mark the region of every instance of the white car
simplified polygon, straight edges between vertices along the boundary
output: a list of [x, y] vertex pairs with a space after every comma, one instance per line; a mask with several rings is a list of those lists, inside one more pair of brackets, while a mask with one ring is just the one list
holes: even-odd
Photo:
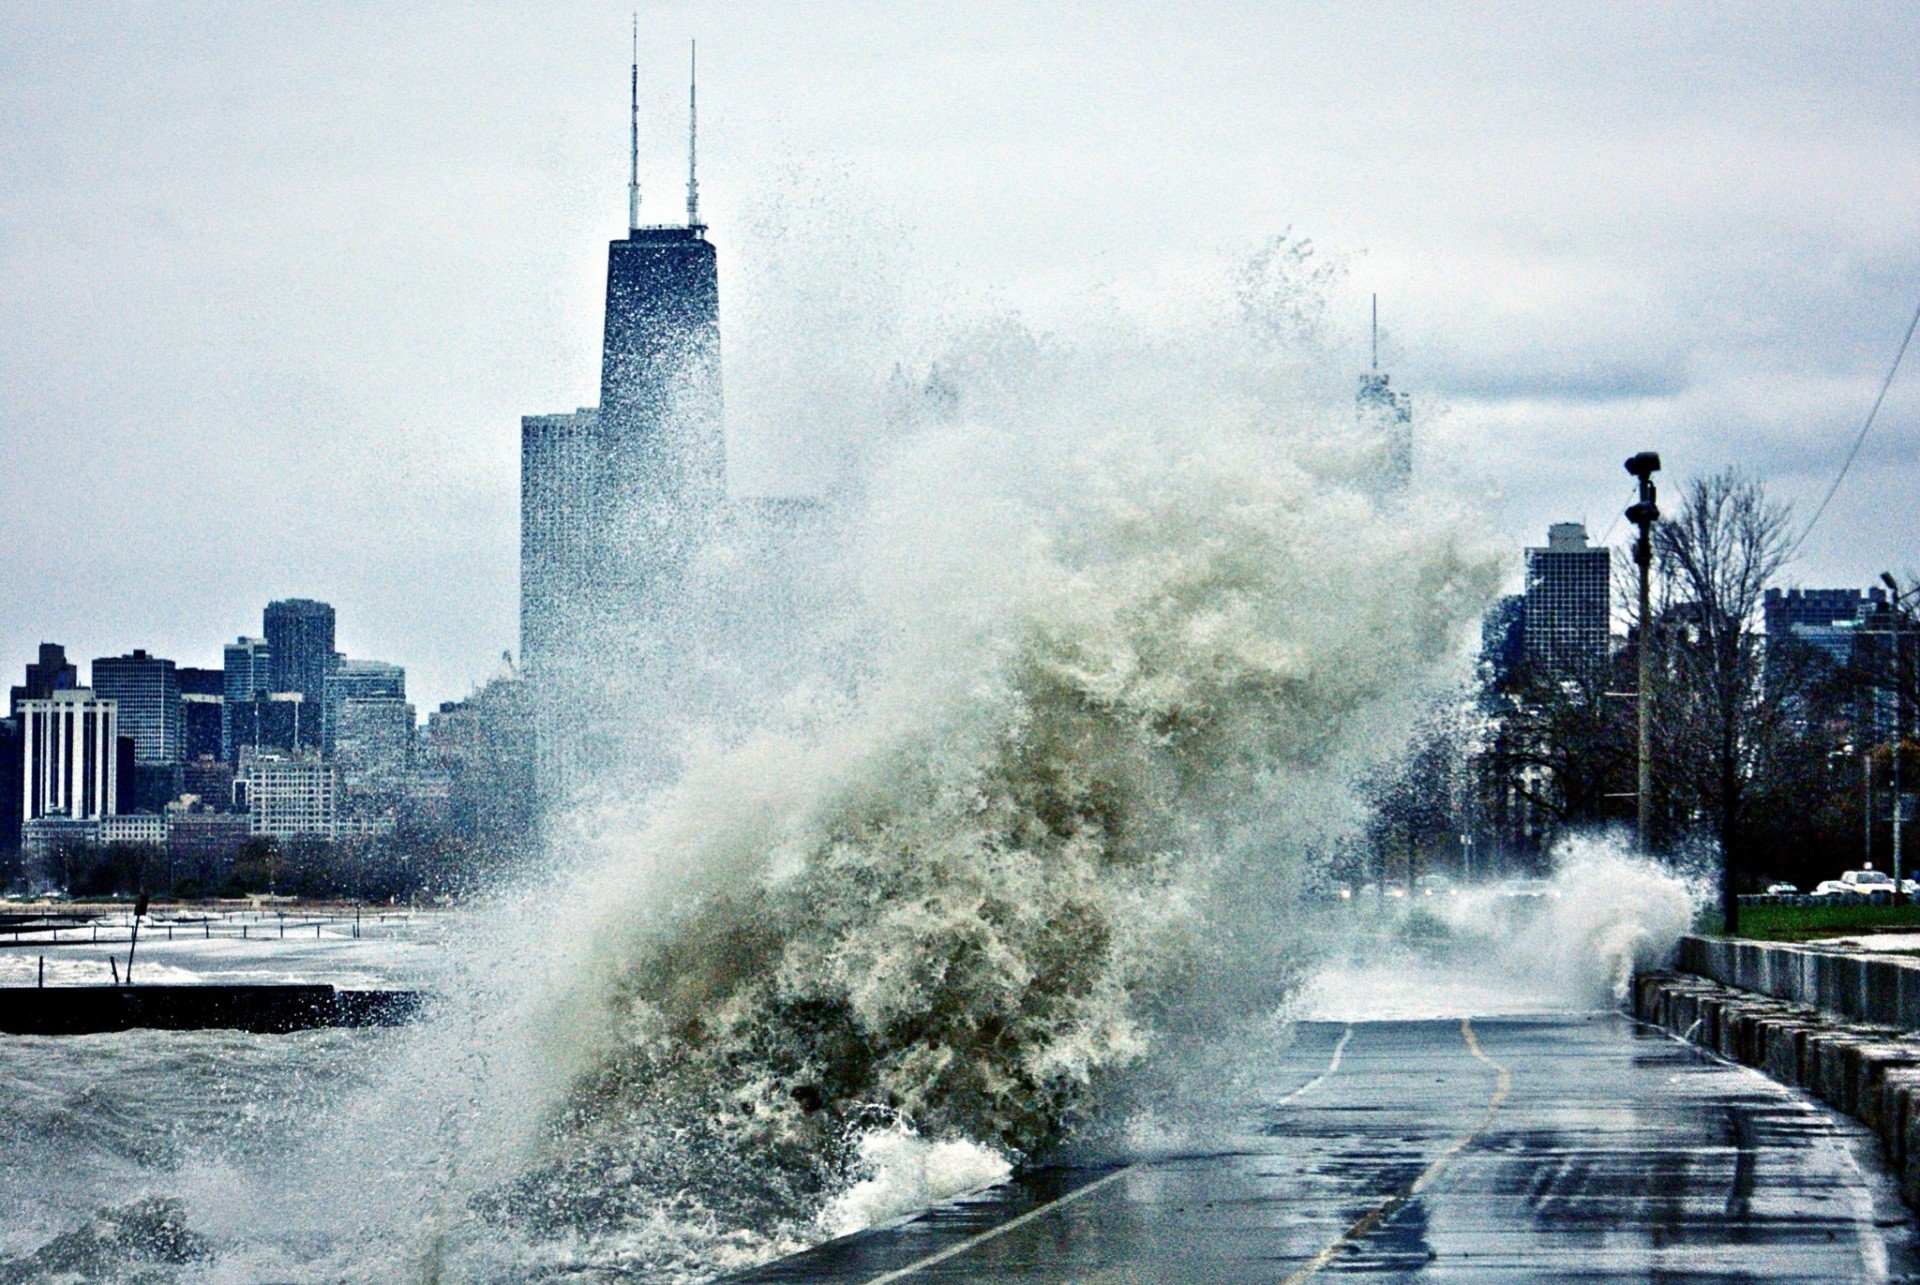
[[1841, 895], [1860, 891], [1841, 880], [1823, 880], [1815, 887], [1810, 895], [1817, 897], [1823, 897]]
[[1799, 892], [1797, 886], [1789, 882], [1776, 882], [1768, 885], [1765, 892], [1770, 895], [1793, 895]]
[[1883, 871], [1868, 868], [1845, 871], [1841, 877], [1841, 881], [1848, 886], [1848, 890], [1864, 893], [1883, 892], [1893, 892], [1895, 887], [1893, 878]]

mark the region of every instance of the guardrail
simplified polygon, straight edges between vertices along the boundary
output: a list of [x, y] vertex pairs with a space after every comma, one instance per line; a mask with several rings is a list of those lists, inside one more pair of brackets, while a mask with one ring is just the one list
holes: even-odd
[[1737, 898], [1741, 907], [1756, 906], [1841, 906], [1892, 905], [1892, 895], [1890, 891], [1868, 893], [1804, 894], [1742, 894]]
[[[396, 935], [415, 926], [415, 917], [405, 913], [383, 913], [360, 916], [349, 914], [287, 916], [278, 914], [238, 915], [157, 921], [150, 919], [140, 924], [140, 939], [149, 943], [184, 939], [279, 940], [311, 930], [314, 940], [320, 940], [328, 926], [348, 929], [347, 936]], [[70, 921], [0, 926], [0, 949], [128, 944], [132, 937], [131, 924]]]

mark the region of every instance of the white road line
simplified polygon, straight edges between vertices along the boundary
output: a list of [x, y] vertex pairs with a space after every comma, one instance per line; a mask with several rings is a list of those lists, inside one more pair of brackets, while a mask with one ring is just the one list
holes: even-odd
[[[868, 1279], [863, 1285], [887, 1285], [956, 1257], [980, 1245], [1027, 1224], [1052, 1211], [1074, 1202], [1116, 1181], [1130, 1172], [1130, 1166], [1125, 1166], [1015, 1218], [906, 1266]], [[1327, 1068], [1306, 1084], [1277, 1100], [1275, 1104], [1283, 1104], [1296, 1099], [1319, 1085], [1338, 1071], [1346, 1048], [1354, 1032], [1350, 1022], [1337, 1042]]]
[[1280, 1285], [1299, 1285], [1320, 1272], [1336, 1258], [1348, 1251], [1432, 1183], [1454, 1157], [1485, 1131], [1511, 1092], [1511, 1073], [1482, 1052], [1469, 1018], [1461, 1018], [1462, 1035], [1472, 1056], [1497, 1072], [1496, 1087], [1484, 1114], [1472, 1130], [1455, 1138], [1410, 1184], [1389, 1196], [1364, 1215], [1305, 1265], [1283, 1279]]
[[1123, 1166], [1067, 1194], [975, 1236], [902, 1268], [867, 1279], [864, 1285], [886, 1285], [953, 1258], [977, 1246], [1018, 1228], [1056, 1209], [1076, 1201], [1114, 1182], [1128, 1173], [1129, 1169]]
[[1325, 1070], [1301, 1087], [1277, 1099], [1275, 1105], [1282, 1105], [1295, 1100], [1317, 1087], [1337, 1072], [1341, 1064], [1344, 1051], [1352, 1037], [1353, 1031], [1352, 1023], [1348, 1023], [1335, 1047], [1329, 1064]]

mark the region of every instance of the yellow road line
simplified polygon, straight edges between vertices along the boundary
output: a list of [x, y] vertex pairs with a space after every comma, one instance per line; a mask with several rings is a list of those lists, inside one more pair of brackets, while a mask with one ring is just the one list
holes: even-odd
[[1469, 1018], [1462, 1018], [1461, 1026], [1463, 1038], [1471, 1055], [1497, 1072], [1496, 1086], [1485, 1112], [1470, 1131], [1454, 1139], [1411, 1183], [1389, 1196], [1357, 1220], [1330, 1244], [1304, 1265], [1282, 1280], [1281, 1285], [1299, 1285], [1320, 1272], [1336, 1258], [1354, 1248], [1377, 1227], [1395, 1214], [1435, 1180], [1451, 1160], [1484, 1132], [1511, 1092], [1511, 1073], [1481, 1050]]

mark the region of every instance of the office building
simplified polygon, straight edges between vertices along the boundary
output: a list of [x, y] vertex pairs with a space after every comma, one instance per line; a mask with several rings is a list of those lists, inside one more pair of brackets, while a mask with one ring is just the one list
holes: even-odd
[[93, 820], [119, 812], [120, 765], [117, 704], [98, 698], [90, 688], [55, 689], [47, 699], [23, 699], [20, 709], [22, 748], [22, 825], [47, 817]]
[[1412, 481], [1412, 415], [1410, 397], [1391, 388], [1389, 375], [1379, 369], [1378, 308], [1375, 295], [1372, 316], [1372, 355], [1370, 371], [1359, 376], [1355, 408], [1362, 425], [1378, 435], [1383, 458], [1382, 481], [1387, 492], [1405, 491]]
[[404, 667], [376, 660], [356, 660], [341, 658], [323, 681], [324, 703], [322, 710], [322, 747], [328, 756], [334, 755], [340, 711], [345, 701], [355, 699], [392, 699], [404, 703], [406, 692]]
[[1764, 592], [1763, 613], [1769, 668], [1777, 664], [1783, 644], [1792, 641], [1823, 655], [1835, 666], [1845, 667], [1853, 661], [1858, 632], [1888, 601], [1883, 589], [1769, 589]]
[[228, 720], [235, 747], [234, 759], [236, 764], [248, 750], [290, 753], [296, 749], [313, 747], [318, 737], [307, 732], [317, 717], [308, 710], [304, 695], [299, 692], [264, 692], [256, 694], [251, 700], [229, 708]]
[[311, 753], [256, 752], [244, 749], [235, 792], [244, 800], [253, 836], [280, 839], [306, 838], [332, 840], [337, 836], [338, 808], [338, 784], [335, 768]]
[[685, 223], [644, 225], [639, 206], [637, 64], [633, 70], [633, 139], [627, 235], [609, 246], [599, 406], [569, 415], [531, 416], [523, 420], [522, 663], [538, 694], [543, 794], [554, 798], [569, 792], [587, 757], [582, 745], [625, 723], [603, 707], [618, 702], [602, 688], [608, 656], [651, 671], [655, 683], [668, 681], [674, 660], [657, 651], [643, 657], [630, 638], [671, 609], [686, 560], [724, 510], [726, 487], [719, 349], [717, 256], [699, 214], [691, 131]]
[[[23, 796], [20, 719], [16, 717], [0, 718], [0, 858], [19, 849]], [[4, 883], [5, 871], [0, 867], [0, 883]]]
[[[324, 683], [335, 662], [335, 611], [329, 604], [305, 599], [290, 599], [271, 602], [263, 612], [263, 635], [270, 650], [271, 691], [302, 693], [308, 713], [323, 710]], [[323, 725], [320, 720], [309, 718], [303, 733], [309, 739], [302, 743], [319, 746]]]
[[202, 755], [181, 765], [181, 788], [176, 798], [193, 797], [216, 809], [225, 810], [232, 808], [234, 775], [234, 766], [222, 759]]
[[25, 683], [10, 688], [9, 716], [17, 715], [22, 701], [48, 699], [55, 691], [76, 689], [79, 685], [77, 667], [66, 659], [63, 645], [43, 643], [38, 646], [38, 660], [25, 666]]
[[156, 813], [130, 813], [101, 817], [97, 823], [97, 841], [101, 846], [118, 845], [163, 845], [166, 840], [166, 821], [163, 815]]
[[1529, 663], [1545, 673], [1565, 677], [1597, 678], [1604, 669], [1610, 650], [1611, 574], [1609, 550], [1589, 544], [1585, 527], [1577, 522], [1550, 525], [1547, 546], [1526, 549], [1526, 581], [1522, 617], [1525, 655]]
[[334, 757], [344, 788], [360, 791], [399, 787], [411, 765], [416, 718], [414, 707], [403, 699], [388, 695], [349, 697], [342, 701], [336, 720]]
[[522, 421], [521, 574], [521, 661], [530, 672], [547, 672], [566, 657], [588, 611], [593, 591], [592, 562], [598, 540], [596, 470], [598, 454], [598, 416], [595, 408], [583, 408], [572, 414], [525, 416]]
[[205, 754], [217, 758], [223, 753], [225, 730], [224, 701], [224, 669], [181, 666], [176, 669], [181, 705], [181, 736], [180, 759], [184, 764]]
[[222, 731], [222, 757], [231, 763], [237, 761], [240, 747], [248, 738], [237, 738], [233, 729], [234, 710], [252, 703], [258, 695], [274, 691], [272, 677], [272, 652], [265, 639], [242, 637], [224, 647]]
[[124, 657], [96, 658], [92, 664], [92, 689], [101, 700], [117, 701], [120, 734], [133, 738], [136, 764], [169, 764], [179, 761], [182, 746], [180, 694], [174, 662], [137, 649]]

